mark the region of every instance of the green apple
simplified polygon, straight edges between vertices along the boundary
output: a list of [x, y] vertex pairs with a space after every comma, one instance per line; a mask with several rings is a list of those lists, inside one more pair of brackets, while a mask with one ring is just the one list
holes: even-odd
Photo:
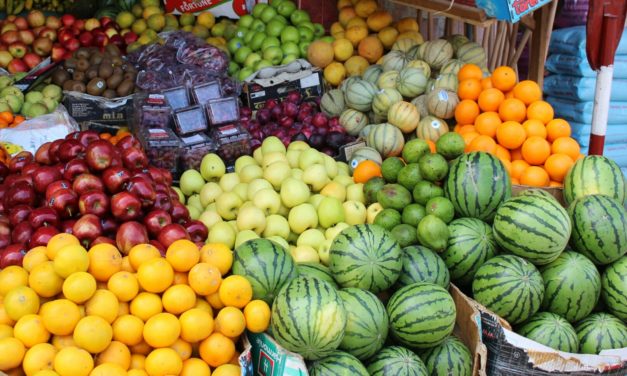
[[317, 210], [322, 200], [325, 196], [322, 195], [318, 193], [316, 194], [311, 195], [308, 201], [311, 205], [312, 204]]
[[281, 34], [286, 25], [282, 22], [279, 20], [271, 20], [266, 26], [266, 27], [265, 31], [268, 36], [275, 37], [279, 37]]
[[248, 14], [241, 16], [237, 24], [238, 24], [238, 26], [246, 28], [250, 28], [250, 27], [254, 21], [254, 17], [252, 15]]
[[265, 32], [261, 31], [255, 33], [252, 39], [249, 43], [249, 45], [253, 51], [259, 51], [264, 41], [267, 36]]
[[185, 204], [185, 196], [179, 187], [172, 187], [176, 193], [177, 193], [178, 197], [180, 203]]
[[191, 205], [186, 205], [187, 209], [192, 220], [197, 220], [202, 212], [202, 210], [195, 206]]
[[263, 174], [263, 178], [269, 181], [272, 185], [275, 190], [279, 190], [284, 180], [291, 176], [291, 169], [288, 163], [283, 161], [277, 161], [272, 163], [266, 168], [264, 170]]
[[262, 51], [270, 47], [280, 47], [281, 44], [279, 39], [276, 37], [272, 37], [268, 36], [263, 42], [261, 46], [261, 49]]
[[323, 242], [326, 240], [324, 234], [321, 230], [317, 229], [308, 229], [299, 235], [296, 244], [297, 246], [306, 245], [316, 248]]
[[243, 68], [239, 71], [237, 76], [239, 81], [244, 81], [250, 76], [254, 73], [253, 69], [249, 67], [244, 67], [246, 68]]
[[220, 186], [224, 192], [228, 192], [231, 191], [236, 184], [240, 183], [240, 179], [238, 175], [234, 172], [230, 172], [232, 173], [227, 173], [222, 176], [219, 181]]
[[279, 194], [274, 189], [266, 188], [261, 190], [257, 191], [252, 201], [253, 205], [260, 209], [266, 215], [277, 214], [281, 206], [281, 198]]
[[324, 37], [320, 37], [319, 40], [329, 43], [333, 43], [335, 39], [334, 37], [330, 36], [322, 36]]
[[256, 239], [260, 238], [258, 234], [251, 230], [247, 230], [237, 233], [234, 246], [236, 248], [241, 245], [250, 240]]
[[180, 182], [180, 186], [181, 190], [185, 196], [189, 196], [194, 193], [199, 193], [205, 183], [205, 180], [201, 174], [196, 170], [191, 169], [186, 171], [181, 175]]
[[316, 210], [311, 204], [303, 203], [291, 208], [288, 217], [288, 222], [289, 222], [291, 231], [297, 234], [301, 234], [303, 232], [308, 229], [318, 227], [318, 218]]
[[335, 182], [346, 187], [354, 183], [353, 179], [351, 176], [339, 174], [332, 180]]
[[231, 220], [236, 219], [239, 208], [242, 206], [243, 202], [239, 196], [235, 192], [225, 191], [216, 199], [216, 211], [223, 219], [227, 220]]
[[298, 9], [300, 10], [296, 10], [291, 14], [290, 19], [293, 25], [298, 25], [304, 22], [310, 22], [310, 17], [309, 15], [306, 11]]
[[235, 54], [244, 44], [242, 38], [236, 37], [232, 38], [227, 44], [227, 48], [228, 50], [231, 54]]
[[283, 53], [280, 47], [271, 46], [273, 47], [271, 47], [266, 48], [263, 52], [263, 58], [269, 61], [274, 65], [279, 65], [279, 64], [283, 58]]
[[243, 64], [248, 56], [248, 55], [252, 53], [252, 49], [251, 48], [246, 46], [243, 46], [235, 52], [234, 57], [235, 61], [240, 64]]
[[251, 25], [249, 29], [257, 32], [261, 32], [265, 31], [266, 27], [266, 24], [262, 21], [258, 19], [255, 19]]
[[280, 3], [277, 7], [277, 12], [281, 15], [285, 17], [289, 17], [297, 8], [297, 6], [292, 1], [288, 0], [285, 0], [280, 2]]
[[314, 23], [314, 33], [315, 37], [321, 37], [325, 34], [325, 30], [323, 25], [319, 23]]
[[303, 263], [308, 262], [315, 263], [319, 263], [320, 261], [317, 250], [310, 246], [306, 245], [302, 245], [300, 246], [292, 247], [290, 250], [290, 254], [296, 263]]
[[237, 235], [238, 230], [237, 228], [236, 221], [235, 219], [231, 220], [230, 220], [227, 222], [235, 232]]
[[297, 28], [293, 26], [287, 26], [282, 29], [282, 30], [280, 34], [281, 38], [280, 38], [282, 43], [292, 42], [297, 43], [300, 41], [300, 36], [299, 32]]
[[249, 32], [249, 29], [242, 27], [238, 27], [235, 32], [234, 37], [239, 38], [241, 38], [243, 41], [245, 37]]
[[264, 22], [267, 23], [274, 17], [278, 14], [275, 8], [271, 7], [266, 7], [261, 13], [259, 18]]
[[210, 243], [222, 243], [231, 249], [234, 247], [236, 238], [236, 231], [229, 223], [221, 221], [223, 222], [218, 222], [213, 225], [209, 233], [207, 241]]
[[290, 209], [283, 204], [282, 204], [280, 208], [278, 213], [277, 214], [282, 216], [286, 218], [288, 217]]
[[250, 54], [249, 54], [245, 60], [244, 62], [244, 66], [253, 70], [258, 61], [261, 61], [262, 59], [261, 55], [258, 53], [254, 52]]
[[303, 141], [295, 141], [293, 142], [292, 142], [288, 145], [287, 150], [298, 150], [302, 151], [310, 148], [309, 144]]
[[312, 36], [315, 29], [313, 23], [309, 21], [305, 22], [302, 22], [302, 23], [298, 25], [299, 31], [304, 28], [308, 29], [312, 32]]
[[261, 165], [264, 169], [266, 168], [271, 164], [277, 162], [283, 162], [288, 163], [287, 156], [286, 158], [286, 153], [281, 151], [269, 151], [265, 153], [263, 153], [263, 156]]
[[275, 152], [280, 152], [284, 154], [286, 153], [286, 148], [282, 141], [278, 137], [274, 136], [271, 136], [264, 139], [260, 148], [262, 155], [266, 155]]
[[272, 185], [269, 182], [262, 178], [258, 178], [253, 180], [248, 184], [248, 193], [247, 191], [248, 200], [253, 200], [256, 193], [263, 189], [270, 188], [268, 189], [273, 189]]
[[270, 5], [274, 8], [278, 8], [280, 4], [284, 1], [286, 0], [274, 0], [270, 2]]
[[284, 55], [294, 55], [298, 56], [300, 52], [299, 51], [299, 45], [294, 42], [288, 41], [290, 42], [283, 42], [282, 46], [281, 47]]
[[245, 166], [252, 165], [250, 164], [255, 165], [257, 164], [255, 160], [251, 156], [247, 155], [243, 155], [239, 157], [238, 157], [234, 165], [234, 171], [238, 174], [240, 174], [242, 170]]
[[205, 211], [212, 211], [217, 213], [216, 204], [215, 202], [208, 204], [207, 207], [206, 206]]
[[348, 164], [347, 163], [338, 161], [339, 162], [336, 162], [338, 169], [338, 175], [342, 175], [349, 176], [350, 174], [350, 169]]
[[380, 203], [377, 202], [372, 204], [367, 207], [367, 223], [370, 224], [374, 223], [374, 220], [379, 213], [383, 210], [383, 208]]
[[200, 202], [202, 207], [205, 208], [211, 203], [215, 202], [216, 198], [223, 192], [220, 186], [215, 182], [207, 182], [202, 187], [199, 195], [200, 197]]
[[330, 249], [332, 244], [332, 240], [327, 239], [322, 243], [318, 246], [317, 250], [320, 261], [323, 265], [328, 266], [329, 264], [330, 253]]
[[284, 55], [284, 56], [280, 64], [281, 65], [285, 65], [290, 63], [295, 60], [299, 58], [299, 55], [290, 54], [288, 55]]
[[300, 42], [309, 42], [313, 41], [314, 37], [314, 33], [312, 29], [300, 25], [298, 29]]
[[289, 236], [290, 232], [290, 227], [288, 222], [286, 218], [277, 214], [273, 214], [266, 217], [266, 226], [263, 233], [263, 237], [267, 238], [272, 237], [279, 237], [285, 239]]
[[350, 185], [346, 187], [346, 198], [347, 200], [360, 202], [365, 204], [365, 196], [363, 188], [363, 183], [356, 183]]
[[266, 226], [266, 217], [263, 211], [256, 206], [252, 205], [252, 206], [245, 207], [240, 210], [237, 216], [236, 223], [239, 231], [252, 230], [258, 235], [262, 233]]
[[292, 208], [298, 205], [305, 203], [309, 198], [310, 194], [310, 190], [307, 184], [300, 180], [292, 178], [288, 178], [281, 184], [280, 194], [282, 202], [287, 208]]
[[302, 179], [304, 183], [310, 186], [312, 191], [316, 192], [320, 192], [330, 181], [328, 176], [326, 170], [322, 164], [317, 163], [310, 165], [303, 170], [303, 175]]
[[285, 25], [289, 25], [290, 23], [289, 19], [283, 16], [277, 14], [275, 17], [273, 17], [271, 21], [279, 21], [283, 23]]
[[192, 194], [187, 200], [187, 207], [192, 206], [196, 207], [200, 212], [204, 211], [204, 207], [201, 203], [200, 196], [199, 194]]
[[258, 3], [253, 7], [252, 12], [252, 16], [257, 19], [259, 19], [260, 18], [262, 13], [269, 5], [265, 3]]
[[259, 147], [253, 151], [253, 157], [256, 161], [257, 163], [261, 165], [263, 160], [263, 156], [262, 149]]
[[265, 59], [262, 59], [255, 64], [254, 70], [255, 72], [260, 70], [260, 69], [273, 66], [272, 63]]
[[366, 223], [367, 217], [367, 210], [365, 206], [362, 202], [349, 200], [343, 203], [345, 222], [351, 225], [363, 224]]
[[252, 30], [247, 33], [246, 34], [243, 39], [247, 47], [248, 45], [249, 47], [250, 43], [256, 34], [256, 31], [252, 31]]
[[216, 212], [212, 211], [203, 211], [205, 212], [201, 213], [198, 219], [200, 221], [206, 226], [209, 231], [214, 227], [214, 225], [218, 223], [223, 221], [221, 217]]
[[308, 53], [308, 49], [311, 43], [312, 42], [301, 42], [299, 45], [299, 50], [301, 59], [302, 58], [306, 58]]
[[325, 237], [329, 240], [334, 240], [337, 235], [343, 230], [351, 226], [344, 222], [340, 222], [325, 230]]
[[216, 23], [211, 29], [211, 35], [215, 37], [220, 37], [224, 35], [227, 25], [228, 24], [222, 23]]
[[235, 62], [231, 60], [229, 63], [228, 67], [227, 72], [230, 76], [234, 76], [238, 73], [240, 68], [238, 64]]
[[289, 148], [286, 153], [286, 155], [288, 162], [292, 168], [298, 168], [299, 164], [299, 158], [301, 151], [302, 150], [297, 150], [293, 149], [289, 150]]
[[223, 37], [227, 40], [233, 39], [237, 31], [237, 26], [234, 24], [227, 24], [225, 29]]
[[322, 164], [323, 160], [320, 152], [313, 148], [308, 148], [310, 149], [303, 150], [299, 158], [299, 167], [304, 171], [308, 167], [314, 164]]
[[251, 164], [243, 167], [239, 174], [240, 177], [240, 181], [248, 183], [256, 179], [263, 177], [263, 173], [264, 173], [263, 169], [259, 166], [255, 164]]
[[338, 169], [336, 161], [330, 156], [326, 154], [323, 153], [322, 156], [324, 160], [324, 165], [328, 175], [330, 179], [334, 179], [338, 174]]
[[291, 170], [291, 177], [300, 180], [302, 180], [303, 175], [303, 171], [298, 168], [295, 168]]
[[248, 184], [243, 182], [239, 182], [233, 189], [233, 193], [234, 192], [243, 200], [241, 201], [245, 201], [247, 200], [247, 196]]
[[323, 188], [320, 192], [322, 195], [337, 198], [340, 202], [344, 202], [346, 198], [346, 187], [343, 185], [335, 181], [331, 181], [326, 185]]
[[338, 223], [345, 221], [345, 214], [343, 206], [341, 201], [334, 197], [324, 197], [321, 201], [317, 209], [319, 224], [324, 228], [328, 228]]
[[203, 178], [207, 181], [215, 180], [221, 178], [224, 174], [226, 170], [226, 166], [220, 157], [217, 154], [211, 153], [206, 155], [205, 155], [201, 161], [200, 172]]

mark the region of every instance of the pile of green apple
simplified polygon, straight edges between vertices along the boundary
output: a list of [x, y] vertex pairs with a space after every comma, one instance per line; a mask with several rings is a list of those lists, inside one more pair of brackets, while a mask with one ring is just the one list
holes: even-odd
[[234, 172], [227, 173], [224, 163], [217, 154], [206, 154], [202, 160], [199, 171], [191, 169], [182, 174], [179, 187], [191, 217], [204, 223], [209, 230], [208, 242], [225, 244], [232, 248], [248, 240], [261, 237], [275, 241], [290, 250], [295, 262], [320, 262], [327, 265], [331, 242], [340, 231], [349, 226], [373, 221], [377, 213], [366, 208], [363, 184], [355, 183], [349, 173], [348, 164], [338, 161], [300, 141], [293, 142], [286, 148], [278, 137], [271, 136], [265, 139], [260, 147], [256, 149], [252, 156], [241, 156], [235, 163]]
[[273, 0], [271, 4], [259, 3], [254, 6], [251, 13], [243, 16], [238, 21], [234, 32], [225, 34], [228, 49], [231, 54], [232, 61], [229, 70], [229, 74], [242, 80], [264, 67], [287, 64], [298, 58], [306, 58], [309, 44], [315, 39], [323, 37], [325, 30], [321, 24], [311, 22], [309, 14], [303, 10], [299, 10], [292, 0]]
[[62, 88], [53, 84], [43, 84], [36, 87], [31, 90], [25, 95], [17, 86], [13, 86], [16, 79], [14, 76], [0, 76], [0, 112], [8, 111], [14, 114], [20, 114], [28, 118], [34, 118], [54, 111], [59, 104], [62, 98]]

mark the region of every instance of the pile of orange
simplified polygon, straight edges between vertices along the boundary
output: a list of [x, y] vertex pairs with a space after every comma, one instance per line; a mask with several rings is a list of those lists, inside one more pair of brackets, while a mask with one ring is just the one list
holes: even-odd
[[24, 116], [20, 115], [15, 115], [10, 111], [4, 111], [0, 112], [0, 129], [5, 128], [10, 128], [15, 127], [19, 125], [26, 120]]
[[131, 134], [130, 130], [126, 127], [120, 127], [114, 135], [110, 133], [106, 132], [99, 135], [101, 139], [105, 139], [112, 143], [114, 145], [116, 145], [118, 141], [125, 137], [126, 136], [131, 135]]
[[245, 329], [258, 333], [267, 330], [270, 318], [270, 308], [264, 301], [252, 299], [252, 287], [245, 277], [228, 274], [233, 260], [232, 251], [223, 244], [208, 244], [200, 249], [188, 240], [175, 241], [167, 250], [166, 257], [162, 257], [156, 248], [148, 244], [136, 245], [125, 257], [111, 244], [98, 244], [86, 251], [71, 234], [58, 234], [51, 239], [47, 247], [37, 247], [27, 252], [22, 267], [10, 266], [0, 271], [0, 353], [8, 356], [0, 356], [0, 370], [10, 375], [114, 376], [119, 375], [195, 375], [234, 376], [239, 374], [237, 342]]
[[460, 102], [455, 111], [456, 126], [455, 131], [462, 135], [466, 144], [466, 151], [484, 151], [495, 155], [501, 160], [510, 174], [513, 184], [541, 187], [551, 186], [561, 187], [566, 174], [575, 161], [583, 157], [578, 142], [571, 137], [571, 129], [569, 123], [563, 119], [555, 118], [552, 106], [542, 99], [542, 91], [537, 83], [529, 80], [518, 82], [517, 75], [512, 68], [505, 66], [497, 67], [490, 77], [484, 77], [480, 68], [472, 64], [465, 64], [458, 73], [459, 85], [458, 93]]

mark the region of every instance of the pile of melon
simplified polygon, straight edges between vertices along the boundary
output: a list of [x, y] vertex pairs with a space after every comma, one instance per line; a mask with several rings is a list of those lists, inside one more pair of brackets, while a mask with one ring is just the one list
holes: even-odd
[[464, 64], [473, 63], [487, 70], [485, 50], [478, 44], [460, 35], [453, 35], [448, 40], [440, 39], [422, 43], [410, 38], [403, 38], [394, 44], [391, 51], [381, 57], [376, 64], [369, 66], [361, 75], [349, 77], [342, 82], [338, 89], [329, 90], [322, 98], [321, 103], [322, 110], [331, 116], [339, 116], [341, 124], [349, 134], [363, 138], [369, 146], [374, 148], [385, 158], [399, 155], [403, 148], [405, 140], [415, 137], [436, 142], [442, 134], [448, 132], [449, 128], [448, 120], [453, 121], [455, 108], [459, 102], [457, 94], [457, 73]]

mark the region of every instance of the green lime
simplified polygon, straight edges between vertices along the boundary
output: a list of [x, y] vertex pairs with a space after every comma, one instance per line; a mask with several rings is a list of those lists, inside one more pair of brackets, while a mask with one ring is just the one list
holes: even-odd
[[429, 181], [436, 182], [442, 180], [446, 175], [448, 171], [448, 164], [446, 160], [442, 155], [438, 154], [428, 154], [421, 157], [419, 163], [420, 167], [420, 171], [424, 179]]
[[436, 145], [436, 151], [448, 160], [454, 159], [464, 153], [465, 143], [463, 137], [459, 134], [455, 132], [448, 132], [443, 135], [437, 140]]
[[417, 232], [417, 236], [420, 244], [437, 252], [444, 250], [447, 246], [450, 233], [447, 224], [440, 218], [434, 215], [428, 215], [419, 222]]
[[415, 163], [419, 161], [421, 157], [430, 153], [430, 149], [429, 145], [426, 140], [416, 138], [407, 142], [404, 146], [402, 153], [403, 160], [407, 163]]
[[412, 203], [404, 208], [402, 212], [401, 221], [402, 223], [417, 227], [420, 221], [427, 215], [426, 210], [424, 206], [416, 203]]
[[373, 224], [380, 226], [386, 229], [386, 230], [390, 230], [401, 223], [401, 214], [397, 210], [388, 208], [381, 211], [377, 214], [374, 220]]
[[422, 180], [422, 176], [420, 170], [419, 163], [409, 163], [401, 169], [398, 175], [397, 180], [399, 184], [400, 184], [409, 190], [412, 190], [417, 183]]
[[377, 201], [377, 192], [382, 189], [385, 184], [385, 180], [380, 177], [374, 177], [369, 180], [365, 183], [363, 188], [366, 201], [367, 204], [369, 205]]
[[439, 197], [444, 195], [443, 189], [437, 185], [428, 181], [424, 180], [417, 183], [413, 190], [412, 195], [415, 202], [425, 206], [429, 200], [434, 197]]
[[405, 165], [402, 159], [395, 157], [391, 157], [384, 160], [382, 164], [382, 174], [384, 179], [389, 183], [393, 183], [397, 182], [397, 178], [400, 171]]
[[412, 203], [412, 194], [406, 188], [399, 184], [386, 184], [382, 189], [378, 191], [376, 196], [377, 200], [383, 208], [392, 208], [400, 211], [404, 209], [408, 205]]
[[452, 202], [448, 198], [444, 197], [435, 197], [430, 199], [427, 203], [425, 207], [427, 214], [431, 214], [436, 216], [443, 220], [447, 224], [453, 220], [454, 216], [454, 208]]
[[402, 249], [403, 248], [412, 245], [417, 244], [418, 239], [417, 238], [417, 232], [415, 227], [408, 224], [400, 224], [396, 226], [391, 230], [392, 237], [396, 239]]

